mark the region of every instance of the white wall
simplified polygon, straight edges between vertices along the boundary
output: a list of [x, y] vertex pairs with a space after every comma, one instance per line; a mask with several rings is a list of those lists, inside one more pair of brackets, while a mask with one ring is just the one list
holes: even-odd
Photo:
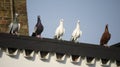
[[[76, 64], [71, 63], [71, 60], [69, 56], [66, 56], [64, 61], [60, 62], [56, 61], [56, 57], [54, 53], [50, 53], [50, 57], [46, 60], [41, 60], [39, 55], [37, 54], [35, 54], [33, 58], [29, 59], [31, 58], [28, 59], [24, 57], [22, 52], [18, 51], [18, 53], [15, 57], [11, 57], [5, 54], [7, 53], [5, 51], [1, 51], [0, 49], [0, 67], [103, 67], [101, 64], [100, 60], [95, 60], [95, 62], [93, 65], [89, 65], [85, 64], [87, 63], [85, 58], [83, 58]], [[117, 67], [115, 62], [110, 62], [108, 66], [104, 66], [107, 67]]]

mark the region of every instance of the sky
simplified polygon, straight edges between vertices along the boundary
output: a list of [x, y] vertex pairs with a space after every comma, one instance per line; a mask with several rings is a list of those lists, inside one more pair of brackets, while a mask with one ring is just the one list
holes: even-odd
[[64, 19], [64, 23], [65, 33], [62, 38], [64, 40], [70, 41], [71, 35], [76, 26], [77, 20], [80, 20], [80, 28], [82, 32], [82, 37], [81, 35], [78, 41], [82, 43], [88, 43], [95, 44], [99, 45], [99, 42], [104, 31], [106, 23], [107, 24], [108, 24], [109, 31], [111, 34], [111, 38], [109, 42], [108, 41], [108, 45], [112, 45], [117, 43], [120, 42], [120, 7], [120, 0], [27, 0], [27, 11], [28, 15], [29, 33], [30, 37], [34, 29], [34, 27], [37, 22], [37, 16], [40, 15], [41, 17], [41, 21], [44, 27], [44, 31], [43, 31], [41, 36], [44, 38], [49, 38], [53, 39], [53, 37], [55, 33], [56, 28], [59, 26], [59, 22], [62, 18]]

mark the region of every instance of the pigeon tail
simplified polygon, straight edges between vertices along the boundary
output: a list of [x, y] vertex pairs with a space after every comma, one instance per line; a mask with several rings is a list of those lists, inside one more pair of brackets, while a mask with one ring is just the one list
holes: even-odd
[[13, 26], [12, 26], [9, 32], [9, 34], [12, 34], [13, 33], [12, 28], [13, 30]]
[[60, 40], [61, 38], [61, 36], [59, 36], [55, 35], [54, 38], [55, 39]]
[[36, 37], [36, 33], [34, 31], [31, 36]]

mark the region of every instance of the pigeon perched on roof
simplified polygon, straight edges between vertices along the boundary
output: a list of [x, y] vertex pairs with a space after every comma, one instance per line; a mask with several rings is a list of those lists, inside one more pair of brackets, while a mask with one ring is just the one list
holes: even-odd
[[41, 22], [40, 16], [38, 16], [37, 21], [37, 23], [34, 28], [34, 33], [33, 31], [32, 36], [34, 36], [40, 38], [41, 38], [41, 33], [43, 32], [44, 28]]
[[76, 27], [72, 34], [71, 41], [76, 42], [77, 42], [78, 38], [82, 35], [82, 31], [80, 29], [80, 20], [78, 20], [77, 23]]
[[18, 20], [18, 14], [16, 13], [13, 21], [9, 26], [9, 33], [14, 35], [18, 35], [18, 33], [20, 29], [20, 24]]
[[111, 33], [110, 35], [108, 28], [108, 23], [105, 28], [104, 34], [103, 32], [100, 42], [100, 45], [103, 46], [109, 46], [107, 44], [111, 37]]
[[60, 23], [55, 32], [55, 34], [54, 38], [60, 40], [61, 40], [64, 33], [65, 33], [65, 29], [63, 25], [64, 21], [62, 18], [60, 21]]

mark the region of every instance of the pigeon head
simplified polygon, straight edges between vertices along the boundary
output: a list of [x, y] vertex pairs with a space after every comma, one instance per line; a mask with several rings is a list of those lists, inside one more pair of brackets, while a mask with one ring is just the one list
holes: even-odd
[[60, 25], [63, 25], [64, 19], [60, 19]]
[[108, 24], [106, 24], [106, 28], [108, 28]]
[[77, 21], [80, 22], [80, 20]]
[[17, 13], [15, 13], [14, 19], [13, 23], [18, 23], [18, 18], [19, 14]]
[[40, 18], [40, 15], [37, 17]]
[[80, 19], [79, 21], [78, 19], [76, 28], [79, 29], [80, 29]]
[[77, 23], [80, 24], [80, 20], [78, 20]]
[[108, 24], [106, 24], [105, 31], [106, 32], [110, 31], [108, 29]]
[[108, 24], [106, 24], [106, 27], [108, 27]]
[[38, 18], [37, 21], [39, 23], [41, 23], [40, 16], [40, 15], [36, 17]]
[[15, 13], [15, 16], [18, 17], [20, 15], [17, 13]]
[[64, 22], [64, 19], [61, 19], [60, 22]]

